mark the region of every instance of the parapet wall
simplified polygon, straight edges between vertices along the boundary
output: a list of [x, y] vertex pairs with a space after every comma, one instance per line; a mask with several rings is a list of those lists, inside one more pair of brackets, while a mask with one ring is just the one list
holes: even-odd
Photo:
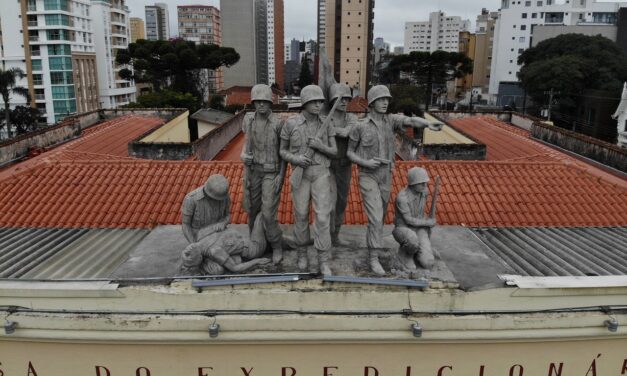
[[0, 143], [0, 166], [16, 161], [28, 155], [30, 149], [45, 149], [68, 141], [80, 136], [83, 130], [107, 120], [126, 115], [154, 116], [166, 119], [166, 121], [177, 116], [186, 109], [163, 108], [161, 109], [116, 109], [96, 110], [68, 117], [53, 126], [42, 129], [10, 139]]
[[593, 160], [605, 165], [627, 173], [627, 150], [606, 142], [578, 133], [554, 126], [539, 122], [534, 122], [531, 131], [532, 137]]

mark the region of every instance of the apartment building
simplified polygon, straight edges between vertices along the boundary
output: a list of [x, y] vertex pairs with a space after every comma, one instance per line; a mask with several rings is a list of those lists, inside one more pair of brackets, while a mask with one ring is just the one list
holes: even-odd
[[[222, 45], [221, 22], [220, 10], [212, 6], [196, 5], [184, 5], [177, 7], [177, 17], [179, 37], [185, 40], [192, 41], [198, 44], [209, 44]], [[216, 70], [207, 70], [208, 94], [214, 94], [223, 89], [223, 76], [222, 69]]]
[[94, 35], [94, 44], [96, 52], [100, 101], [100, 107], [105, 109], [116, 108], [136, 100], [136, 88], [134, 82], [122, 79], [118, 73], [126, 67], [119, 65], [114, 61], [118, 51], [127, 49], [130, 39], [130, 32], [129, 9], [126, 5], [126, 0], [91, 0], [91, 10]]
[[156, 3], [153, 5], [145, 6], [145, 17], [146, 39], [151, 40], [168, 40], [170, 37], [169, 14], [167, 3]]
[[276, 83], [280, 87], [284, 87], [284, 62], [285, 58], [284, 25], [284, 5], [283, 0], [221, 0], [220, 7], [222, 19], [222, 30], [223, 46], [234, 47], [240, 55], [240, 61], [231, 67], [224, 69], [224, 83], [225, 89], [233, 86], [251, 86], [257, 83], [264, 83], [270, 85]]
[[30, 103], [18, 96], [10, 98], [11, 105], [29, 105], [39, 109], [41, 122], [52, 124], [74, 113], [97, 109], [99, 104], [96, 65], [95, 37], [90, 0], [21, 0], [3, 3], [0, 19], [0, 65], [6, 70], [15, 67], [22, 69], [28, 76], [17, 84], [28, 88], [31, 99]]
[[428, 21], [414, 22], [405, 22], [404, 47], [405, 54], [414, 51], [433, 52], [439, 50], [451, 52], [457, 52], [459, 49], [459, 32], [470, 31], [470, 20], [463, 20], [458, 16], [449, 16], [442, 12], [431, 12]]
[[[627, 7], [627, 2], [600, 2], [593, 0], [502, 0], [501, 7], [495, 27], [490, 75], [489, 92], [491, 102], [496, 105], [508, 105], [501, 99], [500, 86], [510, 86], [518, 82], [517, 75], [520, 69], [518, 62], [518, 56], [525, 50], [533, 45], [534, 29], [542, 25], [565, 26], [592, 26], [617, 25], [619, 9]], [[512, 102], [511, 96], [507, 96], [507, 102]]]
[[324, 48], [329, 62], [333, 68], [335, 79], [348, 85], [352, 88], [355, 95], [365, 95], [370, 83], [373, 67], [373, 57], [371, 53], [373, 46], [373, 36], [374, 0], [328, 0], [318, 2], [318, 39], [319, 48]]
[[146, 39], [145, 28], [145, 24], [143, 19], [134, 17], [131, 17], [130, 20], [131, 39], [131, 43], [135, 42], [139, 39]]

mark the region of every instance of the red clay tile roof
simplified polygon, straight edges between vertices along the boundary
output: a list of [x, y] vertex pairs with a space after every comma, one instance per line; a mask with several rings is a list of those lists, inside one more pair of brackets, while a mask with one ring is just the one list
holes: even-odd
[[580, 168], [611, 183], [627, 188], [627, 180], [599, 168], [544, 144], [532, 138], [530, 132], [488, 116], [481, 116], [461, 119], [449, 120], [449, 124], [476, 139], [487, 146], [487, 161], [516, 161], [539, 162], [559, 162], [576, 165]]
[[363, 113], [367, 111], [368, 107], [368, 102], [366, 98], [360, 97], [354, 97], [348, 105], [347, 110], [347, 111], [352, 112]]
[[[241, 206], [243, 164], [230, 162], [151, 161], [127, 160], [126, 161], [48, 162], [29, 170], [0, 181], [0, 227], [65, 227], [118, 228], [150, 228], [158, 224], [180, 224], [180, 207], [186, 193], [201, 185], [209, 175], [217, 173], [225, 175], [230, 182], [230, 193], [232, 200], [232, 223], [246, 224], [247, 216]], [[438, 204], [438, 223], [445, 225], [486, 226], [627, 226], [627, 189], [604, 181], [573, 165], [556, 163], [440, 161], [424, 162], [399, 162], [394, 175], [392, 199], [404, 187], [407, 169], [415, 165], [426, 167], [431, 176], [442, 176], [441, 194]], [[352, 184], [346, 218], [347, 224], [363, 224], [367, 223], [357, 184]], [[293, 223], [289, 184], [285, 184], [278, 216], [282, 223]], [[394, 208], [390, 204], [385, 221], [391, 224]], [[353, 178], [358, 178], [354, 169]]]
[[80, 137], [27, 160], [23, 162], [0, 171], [0, 179], [34, 167], [47, 161], [88, 160], [108, 160], [131, 159], [128, 154], [128, 143], [150, 130], [164, 124], [165, 120], [155, 117], [129, 115], [113, 119], [83, 130]]
[[227, 144], [227, 146], [214, 157], [213, 160], [218, 161], [229, 161], [236, 162], [241, 160], [240, 157], [245, 141], [244, 133], [240, 132], [232, 141]]

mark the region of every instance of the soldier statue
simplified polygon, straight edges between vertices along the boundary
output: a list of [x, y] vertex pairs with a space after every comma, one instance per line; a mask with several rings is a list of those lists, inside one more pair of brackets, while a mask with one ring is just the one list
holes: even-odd
[[299, 251], [299, 259], [298, 264], [301, 269], [307, 269], [307, 254], [306, 247], [310, 240], [309, 219], [309, 210], [311, 202], [315, 213], [313, 228], [314, 247], [318, 253], [321, 274], [327, 275], [331, 274], [329, 263], [331, 246], [330, 225], [330, 217], [333, 204], [332, 180], [330, 174], [330, 158], [336, 154], [337, 150], [334, 131], [320, 115], [325, 98], [321, 88], [315, 85], [309, 85], [301, 90], [301, 103], [304, 110], [298, 115], [289, 119], [286, 123], [281, 133], [281, 144], [280, 153], [281, 157], [292, 165], [291, 185], [295, 219], [294, 230], [294, 238]]
[[182, 260], [181, 273], [187, 275], [216, 274], [223, 274], [225, 270], [233, 272], [243, 272], [257, 265], [263, 265], [269, 263], [270, 259], [258, 258], [265, 252], [267, 244], [264, 234], [264, 227], [260, 215], [249, 240], [235, 230], [228, 228], [230, 217], [230, 201], [228, 193], [228, 183], [225, 177], [221, 175], [211, 175], [204, 185], [187, 194], [184, 200], [182, 210], [183, 217], [182, 222], [183, 234], [190, 243], [182, 253]]
[[271, 109], [272, 101], [272, 89], [268, 86], [261, 83], [252, 87], [251, 98], [255, 109], [255, 113], [247, 113], [243, 122], [243, 131], [245, 135], [245, 147], [242, 152], [241, 158], [245, 165], [244, 182], [244, 208], [248, 213], [248, 219], [249, 231], [252, 237], [257, 217], [261, 216], [266, 238], [272, 248], [272, 262], [279, 263], [282, 259], [282, 232], [279, 226], [277, 215], [286, 169], [286, 163], [280, 157], [280, 140], [283, 121], [273, 114]]
[[425, 269], [431, 269], [434, 264], [434, 257], [430, 242], [431, 229], [436, 225], [435, 214], [435, 199], [437, 195], [437, 188], [434, 193], [430, 216], [425, 216], [425, 210], [428, 193], [427, 185], [429, 178], [427, 171], [419, 167], [413, 167], [407, 173], [408, 187], [404, 189], [397, 195], [395, 203], [395, 215], [393, 235], [396, 241], [400, 244], [399, 253], [399, 258], [404, 266], [410, 270], [415, 270], [417, 265]]
[[212, 233], [224, 231], [228, 226], [230, 222], [230, 199], [228, 193], [228, 181], [221, 175], [212, 175], [207, 180], [204, 186], [196, 189], [186, 195], [182, 207], [182, 224], [183, 234], [189, 243], [195, 243]]
[[442, 123], [428, 121], [422, 118], [387, 114], [388, 105], [392, 97], [387, 87], [378, 84], [369, 90], [367, 96], [369, 111], [368, 115], [353, 128], [349, 136], [348, 157], [359, 166], [359, 185], [368, 219], [368, 225], [366, 239], [367, 245], [370, 250], [369, 258], [371, 270], [377, 275], [385, 275], [385, 271], [379, 261], [377, 250], [383, 248], [382, 238], [384, 217], [386, 212], [391, 191], [392, 174], [395, 158], [395, 132], [402, 132], [405, 127], [421, 128], [428, 127], [436, 132], [442, 129]]
[[340, 83], [335, 83], [330, 88], [330, 105], [333, 106], [335, 101], [339, 101], [330, 119], [330, 126], [335, 134], [337, 147], [337, 154], [331, 157], [331, 162], [330, 166], [331, 176], [334, 181], [332, 187], [334, 191], [335, 200], [335, 207], [331, 214], [331, 237], [333, 245], [347, 245], [339, 240], [339, 235], [344, 219], [350, 187], [352, 172], [352, 163], [347, 156], [348, 142], [348, 137], [352, 128], [357, 124], [358, 120], [357, 116], [347, 112], [347, 108], [348, 104], [352, 98], [351, 91], [348, 85]]

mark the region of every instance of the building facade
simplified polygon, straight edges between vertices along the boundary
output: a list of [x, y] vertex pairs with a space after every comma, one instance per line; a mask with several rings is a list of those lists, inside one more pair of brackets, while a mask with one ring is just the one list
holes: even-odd
[[503, 105], [508, 103], [500, 103], [499, 86], [501, 82], [518, 82], [517, 74], [521, 68], [517, 61], [519, 55], [533, 44], [535, 28], [541, 25], [558, 26], [593, 26], [616, 25], [618, 18], [619, 9], [627, 7], [627, 3], [605, 2], [599, 2], [592, 0], [546, 0], [520, 1], [502, 0], [501, 7], [495, 27], [490, 75], [489, 92], [492, 104]]
[[85, 0], [23, 0], [4, 3], [0, 15], [0, 64], [3, 69], [19, 68], [28, 75], [25, 79], [18, 81], [18, 85], [28, 88], [31, 99], [30, 104], [22, 97], [14, 96], [9, 99], [12, 107], [19, 105], [36, 107], [40, 113], [40, 121], [51, 124], [78, 112], [98, 109], [98, 81], [96, 77], [93, 15], [90, 2]]
[[440, 50], [451, 52], [457, 52], [459, 49], [459, 33], [470, 30], [470, 20], [463, 20], [458, 16], [448, 16], [443, 12], [431, 12], [428, 21], [416, 22], [405, 22], [404, 47], [405, 54], [413, 51], [432, 52]]
[[476, 22], [475, 39], [475, 52], [473, 60], [473, 67], [472, 86], [482, 94], [488, 92], [489, 85], [491, 64], [495, 25], [498, 16], [498, 12], [490, 12], [484, 8], [481, 14], [477, 16]]
[[[216, 8], [212, 6], [196, 5], [190, 5], [186, 6], [177, 6], [177, 20], [179, 37], [185, 40], [192, 41], [198, 44], [212, 44], [222, 46], [221, 18], [220, 11]], [[208, 94], [214, 94], [223, 89], [223, 73], [221, 68], [216, 70], [207, 70]]]
[[145, 24], [143, 19], [134, 17], [131, 17], [130, 20], [131, 39], [131, 43], [135, 42], [139, 39], [146, 39], [145, 28]]
[[136, 88], [134, 82], [122, 79], [118, 73], [127, 66], [118, 65], [115, 60], [118, 51], [127, 49], [130, 38], [130, 11], [125, 0], [91, 0], [91, 7], [92, 20], [94, 28], [94, 44], [96, 52], [100, 102], [100, 107], [105, 109], [116, 108], [136, 100]]
[[251, 86], [257, 83], [264, 83], [270, 85], [276, 84], [280, 87], [284, 87], [284, 67], [285, 53], [284, 30], [284, 5], [283, 0], [221, 0], [220, 5], [222, 16], [222, 34], [224, 46], [235, 48], [240, 55], [240, 61], [233, 66], [224, 69], [224, 85], [227, 89], [232, 86]]
[[151, 40], [167, 40], [170, 38], [169, 15], [167, 4], [163, 3], [156, 3], [150, 6], [145, 6], [146, 32], [146, 39]]
[[[374, 0], [353, 1], [347, 0], [326, 0], [325, 5], [319, 4], [318, 8], [319, 16], [318, 23], [319, 39], [321, 35], [320, 28], [324, 28], [324, 40], [319, 40], [319, 45], [324, 47], [329, 62], [333, 69], [336, 80], [351, 86], [354, 95], [365, 95], [371, 81], [373, 66], [373, 57], [371, 53], [373, 46], [373, 36]], [[324, 13], [324, 24], [321, 20]]]

